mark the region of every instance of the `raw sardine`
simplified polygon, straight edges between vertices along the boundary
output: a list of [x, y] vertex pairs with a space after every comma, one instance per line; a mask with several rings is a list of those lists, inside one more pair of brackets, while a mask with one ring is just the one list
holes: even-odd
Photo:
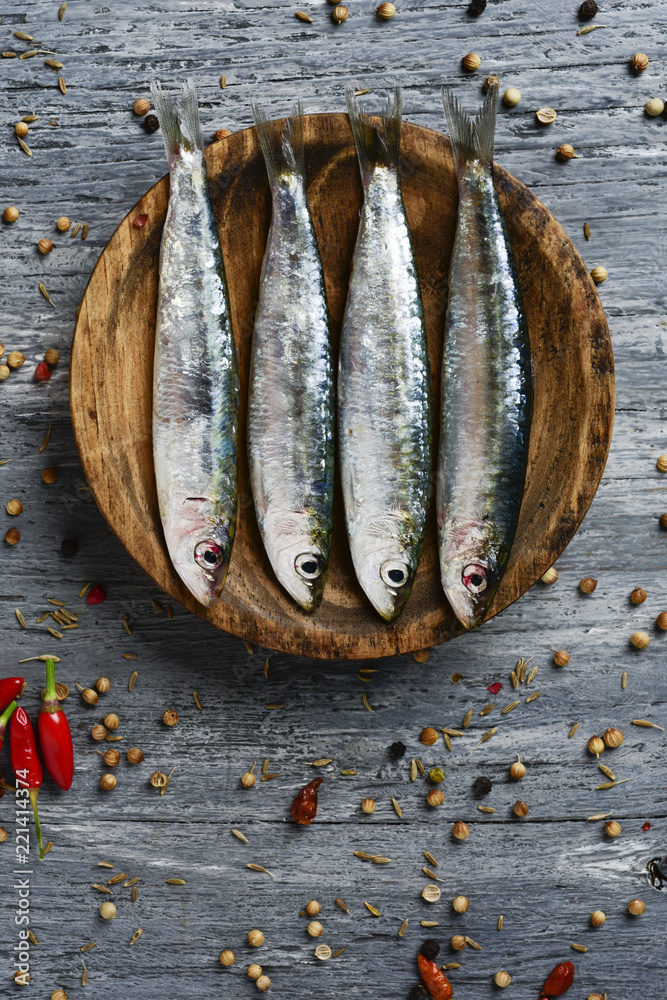
[[293, 117], [280, 122], [269, 122], [254, 103], [253, 113], [266, 164], [273, 201], [271, 224], [262, 269], [259, 300], [254, 327], [248, 405], [248, 449], [250, 478], [258, 524], [266, 551], [278, 581], [299, 605], [309, 612], [320, 605], [327, 572], [333, 515], [334, 422], [333, 368], [328, 315], [322, 267], [306, 195], [304, 167], [304, 124], [301, 106], [297, 105]]
[[194, 83], [188, 80], [175, 101], [154, 81], [151, 91], [165, 142], [170, 174], [170, 197], [162, 238], [153, 384], [153, 452], [160, 514], [169, 555], [178, 574], [198, 601], [207, 606], [218, 600], [227, 575], [236, 525], [237, 499], [237, 437], [239, 394], [236, 351], [232, 332], [225, 276], [217, 229], [210, 201]]
[[459, 215], [451, 265], [442, 372], [442, 409], [436, 495], [442, 585], [455, 614], [467, 629], [481, 624], [501, 582], [516, 531], [526, 475], [532, 400], [532, 369], [529, 341], [515, 264], [493, 180], [493, 153], [498, 94], [497, 85], [488, 91], [482, 111], [472, 121], [447, 90], [442, 93], [459, 183]]
[[371, 117], [359, 109], [351, 91], [346, 99], [362, 175], [364, 197], [342, 332], [338, 382], [340, 462], [347, 531], [356, 575], [368, 598], [382, 617], [391, 621], [399, 615], [411, 591], [420, 556], [426, 524], [431, 464], [430, 372], [419, 285], [400, 184], [401, 95], [398, 87], [382, 118]]

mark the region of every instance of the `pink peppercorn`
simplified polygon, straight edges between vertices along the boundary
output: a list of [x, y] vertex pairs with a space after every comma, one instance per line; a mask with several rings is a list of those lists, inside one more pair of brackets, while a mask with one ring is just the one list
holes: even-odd
[[37, 366], [35, 370], [34, 376], [37, 381], [43, 382], [49, 380], [51, 376], [52, 372], [48, 365], [44, 362], [40, 362]]
[[133, 225], [139, 228], [143, 227], [148, 221], [148, 216], [145, 214], [135, 217], [133, 221]]
[[645, 833], [646, 832], [651, 829], [651, 823], [647, 821], [643, 824], [642, 829]]
[[491, 694], [495, 695], [499, 693], [503, 686], [501, 682], [495, 682], [488, 686], [488, 690]]
[[96, 605], [102, 603], [106, 597], [105, 589], [100, 585], [94, 585], [88, 592], [86, 596], [86, 603], [89, 605]]

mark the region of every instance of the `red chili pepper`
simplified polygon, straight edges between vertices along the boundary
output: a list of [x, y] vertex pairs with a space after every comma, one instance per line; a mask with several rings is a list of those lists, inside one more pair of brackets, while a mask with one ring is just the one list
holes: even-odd
[[425, 957], [423, 954], [419, 953], [417, 960], [419, 971], [425, 985], [433, 1000], [449, 1000], [452, 996], [452, 987], [446, 976], [435, 962]]
[[51, 376], [52, 372], [46, 362], [40, 362], [37, 366], [35, 370], [34, 376], [36, 380], [41, 382], [49, 380]]
[[322, 778], [318, 778], [306, 785], [293, 800], [291, 808], [291, 815], [295, 822], [301, 825], [310, 825], [316, 816], [318, 802], [317, 791], [322, 782]]
[[47, 770], [54, 782], [66, 791], [70, 788], [73, 778], [73, 747], [69, 723], [57, 698], [55, 684], [55, 663], [53, 659], [46, 659], [46, 688], [38, 719], [38, 728], [42, 753]]
[[102, 603], [106, 598], [106, 594], [104, 588], [100, 585], [94, 585], [88, 592], [86, 596], [86, 603], [89, 605], [96, 605]]
[[12, 766], [15, 772], [19, 789], [27, 789], [33, 810], [41, 860], [44, 856], [41, 829], [37, 805], [37, 795], [42, 783], [43, 773], [38, 753], [36, 737], [31, 723], [24, 709], [20, 707], [13, 713], [10, 729], [10, 745]]
[[6, 728], [13, 713], [17, 706], [16, 701], [12, 701], [9, 706], [7, 706], [0, 716], [0, 750], [3, 744], [6, 730]]
[[10, 702], [18, 698], [25, 682], [22, 677], [11, 677], [0, 680], [0, 711], [4, 710]]
[[574, 975], [574, 966], [570, 961], [561, 963], [554, 968], [548, 977], [542, 991], [545, 997], [553, 997], [558, 996], [565, 992], [572, 986]]

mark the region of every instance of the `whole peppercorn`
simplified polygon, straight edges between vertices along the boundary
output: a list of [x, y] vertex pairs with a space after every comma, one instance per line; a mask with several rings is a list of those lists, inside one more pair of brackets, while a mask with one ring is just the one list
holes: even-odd
[[662, 528], [667, 529], [667, 513], [663, 513], [660, 518], [660, 524]]
[[469, 907], [469, 900], [465, 896], [459, 895], [452, 900], [452, 906], [455, 912], [460, 913], [464, 913], [468, 911]]
[[13, 516], [17, 516], [21, 514], [23, 510], [23, 506], [21, 502], [17, 499], [11, 499], [6, 505], [6, 510], [9, 515]]
[[218, 129], [214, 134], [214, 139], [217, 141], [227, 138], [233, 133], [228, 129]]
[[117, 779], [112, 773], [101, 775], [100, 782], [100, 786], [103, 790], [108, 791], [112, 790], [116, 787], [117, 783]]
[[424, 745], [434, 745], [438, 740], [438, 733], [433, 727], [425, 727], [420, 734], [419, 739]]
[[151, 105], [149, 100], [145, 98], [140, 98], [135, 101], [133, 108], [134, 113], [138, 116], [145, 116], [150, 109]]
[[460, 951], [466, 948], [467, 942], [465, 936], [461, 935], [456, 935], [451, 938], [450, 943], [451, 947], [456, 951]]
[[490, 74], [485, 78], [482, 89], [485, 95], [490, 89], [495, 88], [499, 88], [500, 84], [499, 77], [495, 74]]
[[44, 361], [51, 367], [53, 367], [58, 364], [60, 357], [59, 351], [53, 348], [49, 348], [45, 353]]
[[8, 837], [8, 833], [4, 827], [0, 827], [0, 843], [6, 841]]
[[605, 823], [604, 831], [607, 836], [613, 839], [619, 836], [622, 828], [618, 822], [611, 820]]
[[422, 944], [418, 952], [431, 961], [435, 961], [440, 952], [440, 945], [436, 939], [426, 939]]
[[638, 73], [643, 72], [649, 66], [649, 58], [643, 53], [638, 52], [633, 55], [631, 62], [631, 66], [634, 71]]
[[307, 933], [312, 937], [318, 937], [322, 935], [324, 931], [322, 924], [318, 921], [311, 921], [307, 927]]
[[643, 915], [646, 910], [646, 904], [642, 900], [638, 899], [634, 899], [629, 902], [627, 907], [628, 911], [631, 915], [636, 916]]
[[463, 69], [469, 72], [475, 71], [481, 66], [481, 59], [479, 55], [475, 53], [469, 53], [462, 58], [462, 65]]
[[57, 229], [62, 232], [65, 232], [69, 230], [71, 226], [71, 221], [68, 217], [62, 216], [57, 219], [56, 224]]
[[258, 980], [262, 974], [262, 969], [260, 965], [254, 963], [249, 965], [247, 970], [247, 974], [250, 978], [254, 980]]
[[107, 734], [107, 730], [104, 726], [100, 724], [95, 724], [91, 729], [91, 736], [94, 740], [98, 742], [102, 741], [106, 738]]
[[51, 241], [47, 238], [43, 238], [39, 240], [37, 245], [39, 252], [45, 255], [49, 253], [53, 250], [53, 245]]
[[265, 975], [261, 975], [256, 981], [256, 985], [259, 990], [263, 992], [268, 991], [271, 985], [271, 982], [269, 977]]
[[26, 359], [25, 355], [24, 355], [19, 351], [11, 351], [7, 356], [7, 365], [13, 369], [17, 369], [22, 366]]
[[650, 639], [647, 633], [643, 631], [636, 631], [631, 635], [630, 640], [632, 646], [638, 649], [645, 649], [650, 643]]
[[263, 945], [265, 940], [264, 934], [258, 929], [253, 929], [248, 933], [247, 938], [248, 942], [251, 947], [259, 947]]
[[371, 798], [365, 798], [361, 804], [361, 809], [363, 813], [367, 814], [371, 814], [375, 811], [376, 807], [375, 801]]
[[506, 106], [511, 107], [518, 105], [521, 99], [521, 94], [519, 90], [515, 88], [508, 88], [503, 95], [503, 101]]
[[592, 18], [597, 14], [599, 9], [596, 0], [584, 0], [579, 9], [579, 15], [582, 20], [588, 20]]
[[107, 729], [112, 731], [117, 729], [120, 725], [120, 720], [118, 716], [114, 713], [109, 713], [104, 719], [104, 724]]
[[28, 135], [29, 131], [29, 127], [27, 123], [23, 122], [18, 122], [15, 126], [15, 133], [18, 137], [23, 138]]
[[115, 918], [117, 912], [115, 904], [111, 902], [107, 901], [102, 903], [99, 909], [100, 916], [104, 919], [107, 920]]
[[177, 712], [173, 710], [167, 710], [163, 715], [163, 721], [166, 725], [170, 727], [176, 725], [179, 720], [179, 716]]
[[513, 811], [516, 816], [522, 818], [529, 814], [529, 806], [525, 802], [521, 800], [517, 800], [513, 807]]
[[163, 772], [157, 771], [151, 775], [150, 780], [151, 785], [156, 788], [161, 788], [165, 786], [167, 780], [166, 776]]
[[651, 98], [645, 105], [645, 113], [651, 117], [657, 117], [663, 113], [665, 106], [663, 101], [659, 98]]
[[128, 763], [133, 765], [137, 765], [144, 761], [144, 755], [141, 749], [136, 747], [131, 747], [127, 752], [126, 756]]
[[72, 558], [78, 553], [78, 543], [72, 539], [64, 539], [61, 544], [61, 553], [67, 558]]
[[591, 915], [590, 920], [592, 927], [600, 927], [605, 923], [606, 917], [603, 911], [599, 910], [595, 910]]
[[598, 758], [605, 748], [605, 743], [599, 736], [595, 735], [590, 738], [587, 745], [588, 746], [588, 750]]
[[52, 372], [46, 362], [40, 362], [37, 366], [34, 373], [35, 381], [42, 382], [48, 381], [51, 377]]
[[5, 539], [6, 543], [13, 546], [17, 544], [20, 540], [20, 532], [16, 528], [12, 528], [7, 531], [5, 535]]
[[469, 827], [466, 823], [462, 821], [458, 821], [454, 826], [452, 832], [455, 839], [459, 840], [463, 840], [467, 839], [470, 833]]
[[509, 974], [504, 970], [499, 970], [494, 977], [494, 981], [497, 986], [501, 988], [507, 987], [511, 983], [511, 978]]
[[555, 652], [553, 657], [553, 661], [556, 666], [562, 667], [567, 665], [570, 660], [570, 656], [565, 650], [560, 650]]
[[541, 582], [545, 584], [550, 585], [554, 583], [558, 580], [559, 575], [557, 570], [552, 566], [543, 574], [541, 578]]
[[159, 129], [159, 121], [156, 115], [152, 114], [148, 114], [144, 120], [143, 125], [144, 128], [147, 133], [151, 134]]
[[580, 158], [575, 153], [574, 149], [571, 144], [564, 143], [557, 149], [556, 154], [557, 158], [562, 161], [566, 161], [575, 158]]
[[468, 7], [468, 13], [472, 16], [478, 16], [486, 10], [487, 0], [471, 0], [471, 1]]
[[616, 728], [608, 728], [603, 735], [603, 739], [606, 746], [613, 749], [619, 747], [623, 742], [624, 738], [622, 732]]
[[8, 206], [3, 213], [3, 220], [7, 223], [12, 223], [16, 221], [19, 217], [19, 212], [17, 208], [13, 206]]
[[445, 800], [445, 795], [441, 790], [434, 788], [427, 793], [426, 800], [429, 806], [434, 808], [442, 805]]
[[42, 481], [47, 485], [51, 485], [56, 481], [57, 477], [57, 471], [53, 468], [48, 468], [42, 471]]
[[85, 689], [80, 688], [83, 701], [87, 704], [97, 704], [99, 700], [98, 693], [94, 690], [89, 688]]
[[656, 466], [659, 472], [663, 473], [667, 473], [667, 453], [659, 456], [656, 462]]
[[334, 22], [340, 24], [348, 18], [349, 14], [348, 8], [343, 5], [339, 5], [335, 7], [332, 15]]
[[398, 759], [402, 758], [405, 755], [407, 747], [402, 741], [396, 741], [390, 745], [389, 750], [390, 755], [395, 758]]
[[233, 965], [235, 961], [235, 955], [230, 949], [226, 949], [220, 952], [219, 959], [220, 963], [225, 967], [229, 967]]
[[487, 795], [492, 789], [492, 780], [485, 776], [478, 776], [473, 783], [473, 788], [476, 794], [481, 795]]
[[316, 900], [312, 900], [307, 903], [305, 908], [307, 915], [314, 917], [318, 915], [321, 911], [321, 907], [320, 903]]
[[594, 592], [597, 586], [597, 581], [591, 578], [584, 578], [580, 581], [579, 588], [583, 594], [590, 594]]
[[50, 1000], [68, 1000], [68, 996], [66, 992], [60, 989], [55, 989], [51, 995]]
[[394, 17], [396, 13], [396, 7], [391, 3], [385, 2], [376, 7], [376, 12], [379, 18], [383, 20], [388, 20]]
[[117, 766], [121, 759], [121, 754], [116, 750], [111, 748], [104, 754], [103, 758], [107, 766], [113, 767]]
[[517, 754], [517, 760], [511, 765], [510, 770], [510, 776], [516, 781], [520, 780], [524, 777], [526, 773], [526, 769], [525, 765], [521, 762], [520, 758]]
[[10, 367], [5, 364], [0, 364], [0, 381], [4, 381], [8, 377], [10, 373]]
[[110, 680], [104, 676], [97, 679], [95, 683], [95, 687], [99, 693], [106, 693], [110, 690], [111, 684]]
[[658, 615], [655, 623], [657, 628], [661, 630], [667, 630], [667, 612], [663, 612]]
[[241, 777], [241, 782], [244, 788], [249, 788], [253, 787], [256, 781], [255, 775], [250, 771], [244, 773]]

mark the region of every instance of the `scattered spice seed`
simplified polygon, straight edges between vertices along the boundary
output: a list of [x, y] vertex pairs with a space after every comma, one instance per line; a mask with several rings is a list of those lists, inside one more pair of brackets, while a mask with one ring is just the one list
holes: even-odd
[[364, 900], [364, 904], [368, 910], [372, 915], [376, 917], [380, 917], [381, 915], [380, 911], [375, 907], [371, 904]]
[[88, 971], [84, 961], [82, 961], [83, 966], [83, 970], [81, 982], [82, 986], [86, 986], [88, 981]]
[[94, 947], [96, 946], [96, 942], [92, 942], [80, 947], [80, 951], [82, 952], [86, 952], [90, 950]]
[[623, 779], [618, 781], [612, 781], [606, 782], [596, 786], [596, 790], [603, 790], [608, 789], [622, 783], [626, 782], [630, 779]]
[[628, 680], [628, 675], [627, 671], [624, 671], [621, 678], [621, 686], [622, 690], [625, 690], [627, 686]]
[[425, 772], [424, 766], [419, 758], [415, 758], [415, 763], [418, 770], [421, 776], [423, 776]]
[[161, 613], [165, 610], [163, 606], [156, 601], [152, 601], [152, 605], [155, 610], [159, 613]]
[[446, 747], [451, 753], [452, 747], [451, 739], [448, 733], [443, 731], [443, 739]]
[[580, 722], [578, 722], [573, 725], [569, 731], [568, 738], [570, 739], [574, 736], [578, 729], [580, 725]]
[[62, 69], [65, 65], [57, 60], [51, 59], [45, 59], [45, 65], [51, 68], [56, 69]]
[[443, 964], [442, 968], [445, 970], [449, 970], [461, 968], [461, 963], [453, 962]]
[[135, 877], [123, 883], [123, 887], [131, 887], [138, 883], [141, 879], [140, 877]]
[[17, 55], [18, 54], [12, 51], [4, 51], [6, 52], [2, 52], [2, 57], [5, 58], [16, 58]]
[[396, 798], [392, 797], [391, 801], [394, 809], [398, 817], [402, 819], [402, 810], [400, 805]]
[[430, 869], [426, 866], [422, 866], [422, 872], [429, 878], [435, 881], [441, 881], [439, 882], [445, 881], [440, 878]]
[[270, 773], [263, 775], [261, 779], [262, 782], [271, 780], [275, 778], [280, 777], [280, 773]]
[[533, 692], [530, 696], [526, 698], [525, 702], [526, 704], [530, 703], [535, 700], [541, 696], [541, 691], [537, 691]]
[[482, 946], [477, 943], [470, 938], [471, 937], [466, 936], [465, 939], [467, 944], [473, 948], [474, 949], [478, 950], [482, 950]]
[[427, 851], [423, 851], [424, 855], [431, 865], [432, 864], [435, 868], [439, 867], [438, 861], [436, 859], [431, 853]]
[[138, 896], [138, 887], [135, 885], [132, 890], [132, 901], [136, 903]]
[[345, 913], [349, 914], [350, 912], [348, 907], [342, 899], [335, 897], [334, 901]]
[[487, 731], [473, 749], [477, 749], [480, 745], [486, 742], [493, 737], [497, 731], [497, 727], [493, 727]]
[[109, 894], [113, 894], [112, 891], [105, 886], [97, 883], [92, 883], [92, 887], [103, 893]]
[[50, 852], [54, 845], [53, 846], [53, 841], [48, 841], [46, 845], [44, 847], [44, 856], [45, 856]]
[[417, 775], [417, 767], [415, 759], [411, 759], [410, 764], [410, 777], [412, 782], [416, 781]]
[[373, 710], [369, 702], [368, 697], [366, 692], [363, 692], [362, 696], [362, 700], [365, 708], [369, 711], [373, 711]]
[[406, 918], [401, 925], [398, 932], [398, 937], [402, 938], [407, 930], [408, 926], [409, 920]]
[[78, 233], [81, 229], [82, 225], [81, 222], [77, 222], [71, 234], [71, 238], [74, 238]]
[[526, 684], [530, 684], [537, 674], [539, 668], [536, 664], [531, 670], [526, 680]]
[[13, 33], [15, 37], [21, 40], [28, 41], [34, 41], [34, 37], [19, 30], [15, 30]]
[[324, 758], [313, 761], [310, 766], [318, 767], [327, 765], [333, 762], [333, 759], [329, 758]]
[[132, 635], [132, 633], [129, 626], [129, 617], [126, 613], [123, 617], [123, 626], [125, 630], [128, 635]]
[[267, 659], [264, 664], [264, 673], [265, 679], [268, 679], [269, 668], [270, 664], [269, 665], [269, 660]]
[[585, 953], [589, 949], [585, 946], [580, 944], [574, 943], [572, 943], [571, 946], [572, 949], [578, 952]]
[[166, 878], [166, 884], [179, 885], [186, 885], [186, 880], [179, 878]]
[[113, 869], [114, 866], [113, 863], [102, 861], [104, 862], [98, 862], [98, 867], [108, 868], [109, 869]]
[[479, 716], [482, 717], [488, 715], [492, 711], [494, 707], [494, 703], [490, 703], [483, 708], [479, 713]]
[[81, 236], [82, 240], [86, 240], [89, 230], [89, 225], [90, 224], [86, 223], [83, 226], [82, 234]]
[[511, 682], [514, 689], [517, 689], [519, 684], [518, 677], [515, 671], [513, 670], [510, 675]]
[[605, 28], [608, 26], [601, 24], [591, 25], [583, 27], [576, 33], [578, 37], [579, 36], [587, 34], [599, 28]]
[[503, 715], [507, 714], [517, 707], [522, 702], [519, 700], [517, 700], [504, 707], [501, 711]]
[[306, 13], [301, 11], [296, 11], [295, 16], [301, 21], [309, 23], [313, 23], [313, 19]]
[[467, 712], [462, 721], [462, 729], [466, 729], [470, 723], [472, 719], [473, 713], [473, 709], [471, 708]]
[[60, 6], [58, 16], [60, 21], [62, 21], [65, 15], [66, 10], [67, 6], [66, 2]]
[[609, 778], [613, 781], [617, 780], [614, 773], [610, 768], [603, 764], [599, 762], [598, 766], [601, 771]]
[[27, 624], [25, 619], [22, 613], [19, 609], [16, 609], [15, 612], [17, 618], [20, 624], [23, 628], [27, 628]]
[[430, 656], [430, 649], [422, 649], [413, 653], [413, 658], [415, 662], [420, 663], [424, 663], [428, 661]]
[[496, 809], [492, 807], [482, 805], [478, 805], [477, 807], [479, 811], [486, 813], [495, 813]]
[[345, 951], [345, 947], [339, 949], [335, 952], [333, 952], [331, 957], [335, 958], [339, 956]]
[[639, 719], [634, 719], [636, 720], [631, 720], [631, 724], [642, 727], [651, 728], [655, 728], [664, 732], [664, 728], [657, 725], [647, 720]]
[[[128, 691], [132, 692], [136, 682], [138, 675], [138, 670], [133, 672], [129, 679], [128, 686]], [[124, 658], [129, 658], [129, 654], [123, 654]]]
[[143, 933], [143, 929], [141, 927], [135, 931], [130, 940], [129, 946], [133, 946]]
[[357, 775], [357, 771], [353, 769], [345, 769], [340, 771], [340, 774], [344, 776], [352, 776]]
[[67, 92], [65, 78], [61, 76], [58, 79], [58, 86], [62, 94], [65, 95]]
[[242, 833], [238, 830], [233, 828], [232, 827], [231, 832], [236, 838], [245, 843], [249, 843], [248, 838]]
[[498, 917], [497, 926], [497, 930], [501, 932], [503, 928], [504, 918], [502, 914]]
[[590, 226], [588, 222], [584, 222], [584, 234], [587, 241], [591, 239], [591, 233]]
[[264, 706], [268, 710], [278, 710], [284, 708], [284, 704], [275, 703], [271, 703]]
[[28, 930], [28, 936], [31, 942], [36, 946], [39, 944], [38, 940], [32, 930]]
[[269, 874], [273, 878], [275, 877], [272, 873], [262, 866], [260, 865], [250, 863], [245, 866], [251, 870]]
[[609, 812], [607, 813], [599, 813], [592, 816], [587, 817], [587, 821], [599, 821], [608, 817], [613, 813]]
[[107, 884], [112, 885], [110, 884], [115, 884], [120, 882], [127, 878], [128, 873], [118, 873], [109, 879]]

